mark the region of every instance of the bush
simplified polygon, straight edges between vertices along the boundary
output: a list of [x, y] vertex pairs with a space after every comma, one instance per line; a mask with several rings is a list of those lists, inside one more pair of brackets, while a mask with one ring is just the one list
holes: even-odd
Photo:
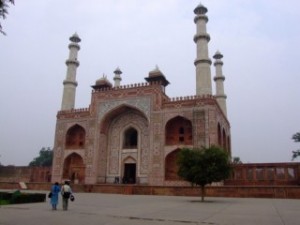
[[9, 204], [19, 204], [28, 203], [45, 202], [46, 200], [46, 194], [40, 193], [22, 193], [18, 190], [12, 193], [4, 192], [0, 192], [0, 205]]

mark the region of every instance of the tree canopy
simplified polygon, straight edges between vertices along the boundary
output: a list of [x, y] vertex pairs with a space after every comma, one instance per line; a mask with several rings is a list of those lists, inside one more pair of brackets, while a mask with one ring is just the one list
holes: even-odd
[[44, 147], [40, 150], [39, 155], [39, 156], [33, 159], [29, 164], [29, 166], [52, 166], [53, 152], [54, 151], [49, 148], [51, 147], [46, 148]]
[[[6, 17], [8, 13], [8, 2], [12, 4], [14, 4], [14, 0], [0, 0], [0, 19], [6, 19]], [[5, 36], [5, 32], [3, 31], [1, 23], [0, 24], [0, 33], [4, 34]]]
[[205, 185], [210, 184], [213, 182], [218, 182], [224, 180], [230, 176], [231, 169], [231, 165], [229, 155], [223, 150], [215, 146], [209, 148], [195, 149], [184, 149], [179, 152], [178, 159], [177, 163], [179, 167], [178, 174], [181, 177], [185, 180], [189, 182], [193, 185], [199, 185], [202, 191], [201, 193], [202, 201], [204, 201], [205, 191]]
[[242, 164], [243, 163], [240, 158], [241, 157], [232, 157], [232, 164], [237, 165], [238, 164]]
[[[292, 136], [292, 138], [294, 141], [295, 142], [300, 142], [300, 132], [298, 132]], [[293, 160], [299, 156], [300, 156], [300, 149], [296, 150], [291, 152], [293, 153], [292, 158]]]

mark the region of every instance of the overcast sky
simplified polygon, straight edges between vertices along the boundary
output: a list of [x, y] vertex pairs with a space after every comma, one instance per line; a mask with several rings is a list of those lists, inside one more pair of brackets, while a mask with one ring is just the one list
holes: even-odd
[[[195, 95], [195, 67], [193, 63], [196, 56], [196, 46], [193, 40], [196, 29], [193, 10], [199, 4], [199, 0], [91, 0], [87, 1], [75, 0], [16, 0], [15, 5], [10, 7], [7, 19], [1, 22], [7, 36], [0, 35], [0, 106], [0, 162], [4, 165], [27, 165], [39, 152], [42, 147], [53, 147], [56, 115], [61, 106], [63, 84], [66, 74], [65, 61], [68, 57], [69, 37], [76, 31], [82, 40], [78, 58], [80, 65], [77, 72], [76, 108], [88, 107], [90, 102], [91, 86], [104, 72], [111, 81], [114, 69], [119, 66], [122, 71], [122, 84], [140, 83], [157, 64], [171, 84], [166, 88], [169, 97]], [[224, 85], [227, 98], [228, 117], [231, 123], [232, 149], [233, 156], [239, 156], [243, 162], [291, 162], [292, 150], [300, 149], [300, 144], [294, 143], [291, 138], [293, 134], [300, 131], [300, 76], [299, 72], [300, 56], [300, 0], [202, 0], [202, 4], [208, 8], [208, 18], [207, 31], [210, 35], [209, 50], [210, 58], [218, 49], [224, 56], [223, 72], [226, 78]], [[212, 66], [212, 78], [216, 72]]]

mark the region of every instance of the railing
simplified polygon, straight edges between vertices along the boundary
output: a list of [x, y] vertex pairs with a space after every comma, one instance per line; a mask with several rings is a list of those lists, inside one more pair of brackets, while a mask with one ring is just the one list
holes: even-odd
[[215, 96], [207, 94], [208, 95], [200, 95], [188, 96], [184, 96], [174, 97], [167, 99], [165, 99], [165, 102], [173, 102], [180, 101], [193, 100], [208, 99], [215, 99]]
[[58, 114], [75, 113], [86, 112], [89, 112], [90, 109], [88, 108], [79, 108], [77, 109], [63, 110], [59, 111]]
[[137, 83], [124, 85], [113, 87], [105, 87], [97, 89], [92, 91], [93, 93], [96, 92], [100, 92], [112, 90], [127, 89], [141, 87], [146, 87], [154, 85], [161, 85], [161, 82], [157, 81], [153, 81], [152, 83], [151, 81], [151, 84], [146, 82], [142, 83]]

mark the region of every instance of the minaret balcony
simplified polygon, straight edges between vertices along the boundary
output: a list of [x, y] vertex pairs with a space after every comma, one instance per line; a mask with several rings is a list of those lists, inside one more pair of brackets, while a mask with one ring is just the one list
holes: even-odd
[[214, 66], [221, 65], [222, 67], [223, 63], [221, 60], [216, 60], [214, 63]]
[[65, 80], [63, 81], [63, 85], [69, 85], [67, 84], [74, 85], [76, 88], [78, 84], [77, 81]]
[[205, 20], [206, 24], [208, 21], [208, 17], [205, 15], [202, 14], [195, 16], [194, 21], [196, 24], [198, 20]]
[[77, 68], [80, 64], [78, 60], [74, 59], [68, 59], [67, 61], [66, 59], [66, 64], [67, 66], [72, 65], [72, 64], [77, 66]]
[[206, 33], [201, 33], [194, 35], [194, 41], [196, 44], [198, 40], [201, 39], [206, 39], [207, 42], [211, 41], [210, 40], [210, 35]]
[[73, 48], [77, 48], [75, 49], [80, 50], [80, 48], [79, 44], [73, 42], [68, 45], [69, 49]]
[[208, 58], [206, 59], [197, 59], [194, 61], [194, 65], [196, 66], [201, 63], [206, 63], [210, 65], [212, 64], [212, 61]]
[[228, 97], [224, 94], [219, 94], [215, 95], [216, 100], [217, 99], [221, 99], [221, 98], [225, 99]]
[[215, 76], [214, 79], [214, 81], [220, 80], [224, 81], [225, 80], [225, 76]]

